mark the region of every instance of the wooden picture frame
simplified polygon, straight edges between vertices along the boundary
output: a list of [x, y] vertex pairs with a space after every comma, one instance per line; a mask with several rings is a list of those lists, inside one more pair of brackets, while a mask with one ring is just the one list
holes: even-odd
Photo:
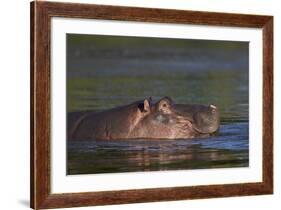
[[[30, 189], [31, 208], [38, 209], [100, 205], [179, 200], [237, 196], [242, 196], [266, 194], [273, 194], [273, 16], [267, 16], [191, 11], [158, 9], [81, 4], [36, 1], [31, 3], [31, 163], [31, 184]], [[215, 185], [189, 186], [128, 190], [93, 192], [65, 193], [61, 194], [51, 194], [50, 157], [51, 108], [50, 101], [51, 96], [50, 85], [50, 30], [51, 32], [50, 22], [52, 17], [58, 17], [77, 18], [136, 21], [146, 22], [192, 24], [202, 25], [258, 28], [262, 28], [263, 44], [263, 133], [262, 182]]]

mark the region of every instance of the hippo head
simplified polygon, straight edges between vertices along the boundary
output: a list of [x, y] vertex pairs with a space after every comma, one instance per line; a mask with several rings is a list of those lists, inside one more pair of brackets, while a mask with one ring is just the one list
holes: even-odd
[[166, 138], [171, 139], [186, 138], [190, 138], [204, 136], [208, 136], [218, 131], [219, 127], [219, 114], [217, 106], [211, 105], [207, 106], [203, 105], [191, 104], [192, 105], [184, 104], [175, 104], [170, 97], [165, 97], [154, 103], [152, 102], [151, 98], [141, 101], [137, 102], [138, 112], [139, 119], [134, 128], [132, 134], [134, 137], [145, 138]]

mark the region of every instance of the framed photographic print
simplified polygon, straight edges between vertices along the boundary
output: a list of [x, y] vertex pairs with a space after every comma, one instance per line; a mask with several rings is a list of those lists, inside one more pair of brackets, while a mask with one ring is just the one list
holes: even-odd
[[31, 208], [38, 209], [177, 200], [268, 194], [273, 194], [273, 16], [189, 11], [97, 5], [36, 1], [31, 3]]

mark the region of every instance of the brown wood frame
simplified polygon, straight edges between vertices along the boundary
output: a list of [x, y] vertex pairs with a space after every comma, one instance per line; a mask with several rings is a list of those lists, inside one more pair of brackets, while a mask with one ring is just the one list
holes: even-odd
[[[35, 209], [98, 205], [146, 202], [207, 198], [248, 195], [273, 194], [273, 16], [267, 16], [206, 12], [174, 10], [143, 8], [111, 6], [106, 6], [86, 4], [62, 3], [36, 1], [31, 3], [31, 180], [30, 192], [31, 207]], [[253, 28], [262, 28], [263, 38], [263, 178], [262, 182], [253, 183], [197, 186], [143, 189], [137, 190], [129, 190], [98, 192], [90, 192], [55, 194], [51, 194], [50, 187], [50, 118], [50, 79], [50, 21], [52, 17], [82, 18], [116, 20], [168, 23], [192, 24], [226, 26], [248, 27]]]

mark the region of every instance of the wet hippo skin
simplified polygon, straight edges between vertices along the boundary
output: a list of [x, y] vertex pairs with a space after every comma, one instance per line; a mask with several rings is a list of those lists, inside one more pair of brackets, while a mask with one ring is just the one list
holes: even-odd
[[218, 132], [220, 122], [218, 108], [214, 105], [180, 104], [175, 104], [170, 97], [165, 97], [154, 103], [152, 102], [151, 98], [134, 102], [130, 104], [98, 112], [93, 111], [73, 112], [68, 114], [67, 125], [68, 129], [68, 140], [107, 140], [130, 139], [184, 139], [198, 137], [207, 137]]

